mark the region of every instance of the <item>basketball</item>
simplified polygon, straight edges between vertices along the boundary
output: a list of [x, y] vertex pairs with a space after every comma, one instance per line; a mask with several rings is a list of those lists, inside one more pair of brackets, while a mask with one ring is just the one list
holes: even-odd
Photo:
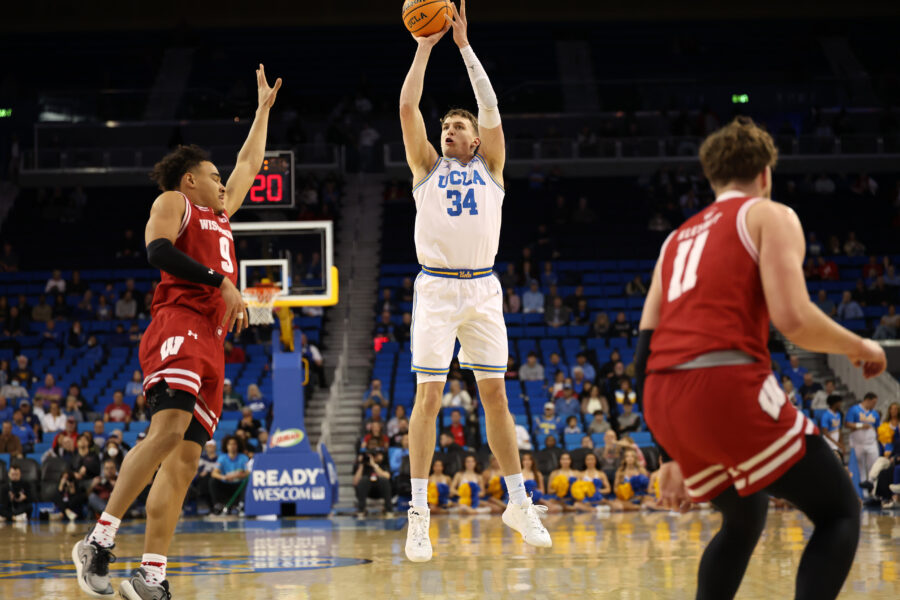
[[418, 37], [431, 35], [440, 31], [445, 26], [446, 22], [444, 15], [453, 15], [449, 0], [406, 0], [403, 5], [402, 12], [402, 18], [405, 26], [412, 34]]

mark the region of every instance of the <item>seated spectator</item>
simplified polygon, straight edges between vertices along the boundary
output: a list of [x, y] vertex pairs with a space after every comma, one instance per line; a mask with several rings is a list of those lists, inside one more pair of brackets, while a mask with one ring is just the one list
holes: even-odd
[[395, 341], [394, 330], [394, 326], [391, 319], [391, 314], [388, 310], [381, 313], [381, 319], [375, 328], [375, 338], [384, 338], [384, 341]]
[[52, 271], [52, 275], [46, 282], [44, 293], [47, 294], [53, 293], [62, 294], [66, 294], [66, 282], [61, 275], [61, 271], [57, 269]]
[[12, 379], [11, 381], [5, 384], [0, 389], [0, 395], [6, 398], [14, 406], [25, 402], [29, 404], [28, 399], [28, 391], [22, 386], [18, 380]]
[[839, 270], [836, 263], [832, 260], [827, 260], [820, 255], [817, 260], [817, 270], [818, 278], [824, 281], [836, 281], [840, 280]]
[[563, 326], [567, 326], [571, 320], [571, 310], [563, 304], [562, 298], [556, 296], [553, 300], [552, 306], [544, 313], [545, 323], [550, 327], [557, 328]]
[[20, 355], [16, 357], [16, 365], [10, 373], [10, 381], [18, 381], [23, 386], [29, 386], [36, 380], [29, 366], [29, 359], [24, 355]]
[[518, 380], [518, 376], [519, 366], [517, 362], [514, 357], [510, 355], [507, 360], [507, 365], [506, 370], [504, 374], [504, 379], [507, 381], [511, 381]]
[[370, 497], [383, 499], [385, 516], [392, 516], [392, 502], [390, 469], [383, 451], [369, 451], [358, 456], [357, 468], [354, 474], [353, 483], [356, 492], [357, 502], [357, 516], [363, 518], [366, 514], [367, 499]]
[[9, 466], [7, 481], [0, 485], [0, 521], [27, 521], [32, 511], [32, 503], [35, 499], [31, 497], [30, 484], [21, 480], [21, 470], [16, 466]]
[[582, 300], [587, 301], [587, 298], [584, 293], [584, 285], [577, 285], [574, 290], [573, 294], [566, 297], [564, 302], [567, 307], [574, 311], [576, 310]]
[[390, 446], [390, 441], [384, 431], [384, 423], [380, 421], [376, 421], [371, 423], [367, 433], [362, 440], [361, 448], [366, 448], [370, 442], [374, 442], [378, 448], [386, 448]]
[[63, 396], [63, 389], [56, 384], [55, 379], [53, 375], [49, 373], [45, 375], [44, 381], [44, 385], [38, 388], [35, 393], [34, 399], [36, 404], [40, 402], [45, 404], [48, 401], [55, 400], [59, 403], [61, 403]]
[[241, 395], [233, 389], [232, 382], [229, 378], [225, 378], [223, 384], [223, 411], [234, 411], [241, 410], [243, 406], [243, 400]]
[[80, 320], [92, 320], [95, 316], [95, 310], [93, 296], [93, 292], [90, 290], [86, 290], [83, 295], [82, 298], [77, 305], [73, 315], [76, 318]]
[[[138, 369], [133, 371], [132, 379], [126, 384], [125, 391], [125, 396], [130, 397], [135, 397], [143, 393], [143, 381], [142, 372]], [[227, 345], [230, 342], [226, 342]]]
[[[614, 395], [617, 405], [623, 405], [629, 402], [633, 404], [637, 402], [636, 392], [631, 387], [631, 382], [629, 378], [626, 377], [619, 380], [619, 389], [615, 391]], [[617, 411], [621, 414], [621, 408]]]
[[63, 431], [66, 427], [67, 416], [61, 411], [59, 399], [53, 398], [49, 404], [49, 410], [40, 417], [40, 426], [45, 435], [45, 440], [47, 440], [47, 435], [53, 436], [58, 432]]
[[[53, 437], [52, 446], [55, 447], [59, 445], [63, 437], [69, 437], [73, 443], [73, 448], [75, 447], [78, 440], [77, 423], [73, 417], [65, 417], [65, 422], [64, 429], [60, 431]], [[44, 437], [45, 441], [48, 437]]]
[[83, 518], [87, 500], [86, 494], [83, 488], [75, 478], [73, 473], [67, 470], [63, 472], [58, 485], [54, 503], [60, 514], [64, 514], [70, 522]]
[[561, 429], [561, 420], [556, 414], [555, 404], [550, 402], [544, 403], [544, 414], [534, 417], [534, 425], [535, 433], [541, 435], [558, 435]]
[[45, 325], [45, 329], [41, 334], [41, 338], [40, 343], [42, 347], [47, 346], [55, 348], [59, 347], [61, 344], [61, 339], [60, 332], [56, 329], [56, 325], [55, 321], [48, 321]]
[[514, 288], [520, 285], [521, 281], [517, 273], [515, 263], [511, 262], [506, 264], [506, 269], [500, 277], [499, 277], [503, 288], [506, 289]]
[[234, 346], [234, 344], [229, 340], [224, 341], [224, 346], [225, 364], [242, 364], [247, 361], [245, 352], [242, 348]]
[[101, 294], [98, 298], [95, 316], [95, 320], [111, 320], [113, 316], [112, 308], [109, 304], [105, 295]]
[[98, 366], [104, 355], [103, 347], [99, 345], [96, 336], [90, 335], [86, 344], [82, 349], [82, 355], [90, 366]]
[[151, 412], [145, 397], [143, 394], [139, 394], [135, 397], [134, 406], [131, 412], [131, 423], [148, 423], [150, 420]]
[[14, 337], [23, 335], [26, 325], [26, 316], [22, 314], [21, 309], [17, 306], [10, 307], [8, 316], [2, 323], [2, 330], [4, 335]]
[[583, 414], [595, 414], [599, 410], [605, 414], [609, 414], [609, 404], [607, 398], [601, 394], [601, 390], [599, 386], [592, 386], [588, 394], [583, 397], [581, 401], [581, 410]]
[[571, 415], [566, 418], [566, 425], [564, 429], [564, 434], [582, 434], [583, 432], [581, 425], [578, 421], [578, 417]]
[[548, 261], [543, 263], [543, 270], [541, 274], [540, 281], [542, 286], [547, 287], [558, 284], [558, 276], [554, 273], [552, 262]]
[[624, 364], [620, 359], [614, 364], [612, 372], [608, 375], [606, 380], [607, 388], [607, 397], [611, 398], [616, 397], [618, 392], [622, 390], [622, 384], [624, 380], [630, 383], [630, 379], [625, 372], [625, 368]]
[[858, 278], [852, 294], [853, 299], [861, 306], [867, 306], [869, 297], [869, 291], [862, 278]]
[[386, 312], [391, 313], [399, 312], [399, 307], [393, 297], [393, 291], [389, 288], [384, 288], [382, 291], [382, 297], [376, 305], [376, 312], [382, 313]]
[[873, 339], [896, 339], [900, 325], [900, 317], [897, 313], [894, 305], [889, 305], [887, 314], [882, 317], [873, 335]]
[[862, 271], [863, 278], [867, 280], [875, 278], [884, 274], [884, 269], [883, 265], [879, 263], [876, 255], [869, 256], [869, 262], [863, 266]]
[[865, 253], [865, 246], [858, 240], [854, 231], [850, 231], [848, 234], [847, 240], [844, 244], [843, 248], [844, 252], [847, 256], [863, 256]]
[[400, 302], [413, 302], [414, 296], [414, 286], [412, 278], [408, 277], [404, 277], [399, 292]]
[[12, 406], [9, 406], [6, 397], [0, 395], [0, 423], [7, 421], [11, 421], [15, 411]]
[[130, 320], [136, 318], [138, 310], [137, 303], [131, 291], [126, 290], [116, 302], [115, 307], [115, 318], [119, 320]]
[[113, 460], [104, 460], [102, 467], [102, 472], [100, 476], [95, 477], [90, 488], [90, 494], [88, 498], [88, 505], [93, 512], [98, 516], [104, 512], [110, 496], [116, 484], [118, 475], [118, 464]]
[[384, 394], [381, 380], [376, 378], [372, 380], [370, 386], [363, 398], [363, 407], [365, 411], [377, 404], [386, 410], [390, 405], [390, 401]]
[[263, 429], [261, 421], [256, 418], [255, 417], [251, 407], [247, 406], [242, 409], [242, 417], [238, 424], [237, 429], [245, 431], [250, 438], [257, 438], [258, 432]]
[[792, 380], [796, 389], [800, 389], [804, 383], [804, 376], [808, 371], [806, 368], [801, 366], [799, 362], [799, 357], [795, 354], [789, 355], [789, 365], [783, 373], [787, 374]]
[[578, 325], [590, 325], [590, 321], [591, 313], [586, 299], [579, 300], [575, 309], [572, 314], [573, 324]]
[[584, 378], [584, 371], [582, 367], [576, 365], [572, 369], [572, 386], [575, 394], [580, 397], [585, 389], [585, 385], [592, 385]]
[[372, 424], [379, 423], [384, 431], [385, 427], [385, 423], [383, 415], [383, 411], [380, 405], [376, 404], [370, 410], [369, 416], [364, 420], [364, 431], [367, 432], [371, 431]]
[[791, 378], [786, 374], [782, 376], [782, 387], [787, 397], [788, 401], [796, 407], [798, 407], [802, 410], [801, 402], [793, 385]]
[[854, 300], [850, 291], [843, 291], [842, 300], [840, 304], [837, 308], [837, 318], [842, 321], [854, 319], [860, 319], [864, 318], [864, 314], [859, 304]]
[[401, 317], [401, 324], [394, 326], [394, 335], [396, 342], [403, 343], [410, 341], [412, 322], [411, 312], [404, 312]]
[[0, 453], [7, 453], [14, 457], [18, 457], [24, 455], [21, 439], [12, 431], [13, 424], [11, 420], [4, 420], [0, 429]]
[[587, 355], [583, 352], [579, 352], [576, 356], [576, 366], [582, 369], [585, 380], [593, 383], [596, 381], [597, 375], [595, 368], [587, 359]]
[[518, 422], [515, 426], [517, 446], [520, 451], [529, 451], [534, 449], [531, 441], [531, 436], [526, 428]]
[[521, 381], [544, 381], [544, 367], [538, 362], [536, 353], [532, 351], [528, 353], [526, 363], [519, 368], [518, 374]]
[[558, 290], [557, 285], [553, 284], [548, 287], [548, 293], [544, 295], [544, 313], [549, 312], [554, 306], [555, 300], [562, 297], [558, 294]]
[[39, 302], [31, 310], [31, 320], [35, 322], [41, 322], [45, 323], [49, 321], [53, 318], [53, 307], [47, 303], [46, 296], [42, 294], [39, 297]]
[[833, 301], [829, 299], [825, 290], [819, 290], [817, 297], [816, 304], [820, 310], [821, 310], [827, 315], [833, 318], [837, 315], [837, 308]]
[[799, 395], [802, 402], [802, 409], [810, 409], [813, 398], [815, 394], [823, 389], [821, 384], [814, 381], [811, 373], [805, 372], [803, 375], [803, 383], [798, 390]]
[[100, 476], [101, 472], [101, 467], [100, 456], [94, 449], [88, 433], [85, 433], [78, 436], [75, 448], [75, 455], [72, 464], [71, 474], [73, 480], [79, 483], [80, 487], [84, 487], [96, 477]]
[[528, 291], [525, 292], [522, 297], [522, 313], [544, 313], [544, 297], [539, 288], [538, 282], [535, 280], [531, 280]]
[[611, 324], [609, 332], [609, 337], [624, 338], [630, 338], [632, 334], [632, 325], [627, 320], [626, 314], [623, 312], [619, 312], [616, 317], [615, 321]]
[[513, 287], [508, 287], [504, 298], [503, 309], [503, 313], [516, 314], [522, 311], [522, 300]]
[[555, 352], [551, 352], [549, 360], [549, 363], [545, 369], [545, 373], [549, 380], [555, 380], [557, 372], [562, 372], [565, 378], [569, 376], [569, 369], [561, 360], [559, 353]]
[[121, 390], [116, 390], [113, 394], [113, 402], [105, 408], [103, 418], [105, 422], [110, 422], [127, 423], [130, 421], [131, 413], [130, 407], [124, 403], [124, 396]]
[[885, 284], [883, 276], [877, 276], [869, 288], [867, 296], [867, 304], [870, 306], [886, 306], [894, 300], [894, 296], [893, 291], [888, 288]]
[[640, 275], [635, 275], [634, 279], [628, 282], [625, 287], [625, 292], [626, 296], [634, 297], [635, 296], [646, 296], [648, 291]]
[[386, 423], [386, 433], [389, 438], [393, 439], [398, 433], [400, 429], [400, 421], [408, 421], [407, 412], [405, 406], [398, 404], [395, 408], [395, 415]]
[[205, 444], [199, 460], [197, 472], [192, 482], [188, 491], [188, 498], [196, 502], [198, 506], [198, 512], [201, 505], [210, 510], [213, 506], [212, 496], [210, 492], [211, 486], [212, 474], [218, 463], [218, 457], [215, 440], [208, 440]]
[[106, 438], [104, 422], [101, 418], [94, 421], [94, 427], [92, 435], [94, 444], [98, 451], [102, 450], [105, 446]]
[[453, 437], [448, 430], [444, 429], [439, 436], [439, 448], [435, 453], [435, 458], [441, 460], [445, 467], [445, 472], [450, 476], [462, 469], [465, 458], [467, 455], [464, 449], [456, 443]]
[[56, 295], [52, 307], [52, 319], [57, 320], [68, 320], [71, 312], [67, 304], [63, 295]]
[[245, 405], [250, 408], [253, 414], [253, 417], [263, 423], [267, 423], [272, 406], [272, 401], [262, 395], [262, 394], [257, 384], [248, 384]]
[[587, 433], [591, 435], [597, 433], [604, 434], [611, 429], [611, 426], [602, 410], [596, 410], [593, 414], [593, 418], [589, 427]]
[[11, 433], [15, 435], [19, 440], [21, 444], [23, 455], [34, 451], [34, 445], [37, 441], [36, 432], [32, 426], [25, 422], [21, 410], [14, 411], [11, 427]]
[[443, 408], [456, 407], [461, 407], [465, 410], [467, 415], [471, 415], [474, 410], [474, 404], [471, 396], [466, 390], [462, 388], [461, 381], [457, 379], [450, 379], [448, 392], [444, 394], [441, 405]]
[[615, 471], [620, 465], [621, 452], [618, 437], [614, 430], [610, 429], [604, 433], [604, 445], [598, 454], [599, 468], [605, 471], [610, 470]]
[[640, 429], [642, 423], [640, 415], [634, 412], [634, 403], [630, 398], [622, 404], [622, 410], [617, 418], [617, 422], [620, 435], [626, 433], [637, 431]]
[[76, 445], [71, 436], [65, 435], [59, 435], [55, 441], [54, 445], [43, 454], [41, 458], [42, 463], [52, 456], [61, 459], [66, 465], [69, 470], [74, 467], [76, 456]]
[[803, 270], [805, 281], [815, 281], [819, 280], [819, 269], [816, 263], [816, 259], [811, 256], [809, 256], [804, 264]]
[[815, 392], [812, 397], [810, 408], [814, 411], [827, 409], [827, 400], [831, 395], [835, 394], [835, 381], [831, 378], [825, 379], [824, 389]]
[[390, 445], [396, 447], [402, 445], [402, 440], [408, 436], [409, 428], [409, 424], [407, 418], [401, 418], [397, 424], [397, 429], [394, 435], [388, 435]]
[[894, 265], [888, 265], [885, 269], [884, 280], [886, 285], [890, 288], [894, 289], [896, 294], [896, 290], [900, 285], [900, 274], [897, 273]]
[[66, 293], [71, 297], [76, 297], [81, 296], [84, 292], [88, 290], [88, 284], [84, 282], [78, 270], [73, 270], [70, 282], [66, 285]]
[[451, 423], [448, 429], [454, 440], [454, 442], [460, 446], [465, 447], [469, 445], [466, 439], [465, 427], [462, 423], [460, 411], [453, 411], [450, 413]]
[[603, 338], [609, 337], [611, 326], [608, 316], [604, 311], [597, 314], [597, 315], [591, 328], [591, 332], [594, 337]]
[[242, 481], [249, 475], [248, 467], [249, 457], [239, 452], [239, 446], [237, 438], [232, 435], [224, 437], [222, 444], [223, 453], [218, 457], [216, 466], [212, 472], [210, 482], [210, 494], [213, 500], [214, 512], [223, 513], [227, 510], [227, 504], [234, 496], [241, 486]]
[[121, 323], [116, 325], [114, 330], [111, 334], [107, 336], [107, 345], [113, 347], [123, 347], [132, 345], [132, 342], [128, 333]]
[[70, 348], [79, 348], [83, 347], [87, 340], [87, 336], [84, 332], [80, 321], [74, 321], [66, 337], [66, 346]]

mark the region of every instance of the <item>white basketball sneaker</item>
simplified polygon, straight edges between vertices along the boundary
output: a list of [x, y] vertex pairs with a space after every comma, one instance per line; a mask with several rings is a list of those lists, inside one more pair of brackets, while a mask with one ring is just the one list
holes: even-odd
[[552, 547], [552, 541], [548, 532], [542, 524], [540, 515], [547, 512], [548, 508], [542, 505], [534, 505], [530, 497], [520, 504], [509, 503], [501, 518], [504, 523], [521, 534], [525, 542], [536, 547]]
[[432, 548], [429, 536], [430, 512], [428, 508], [418, 508], [410, 507], [408, 511], [408, 530], [405, 550], [407, 558], [413, 562], [426, 562], [431, 560], [432, 556]]

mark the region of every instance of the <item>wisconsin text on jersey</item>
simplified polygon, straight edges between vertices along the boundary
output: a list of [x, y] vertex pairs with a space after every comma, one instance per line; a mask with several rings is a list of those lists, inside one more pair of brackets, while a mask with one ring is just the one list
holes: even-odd
[[701, 224], [683, 230], [678, 233], [676, 240], [679, 241], [698, 235], [713, 226], [721, 217], [722, 213], [717, 211], [713, 211], [704, 216], [705, 222]]
[[202, 230], [209, 230], [213, 231], [218, 232], [227, 237], [233, 241], [233, 236], [231, 231], [227, 229], [220, 227], [218, 223], [212, 220], [206, 219], [199, 219], [199, 223]]

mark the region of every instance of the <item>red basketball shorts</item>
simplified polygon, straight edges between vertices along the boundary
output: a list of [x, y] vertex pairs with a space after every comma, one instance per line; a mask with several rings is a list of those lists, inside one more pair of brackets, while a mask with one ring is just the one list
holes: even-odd
[[215, 326], [207, 318], [190, 310], [168, 308], [160, 311], [155, 315], [142, 338], [140, 346], [140, 363], [145, 377], [143, 383], [144, 393], [161, 381], [165, 381], [170, 388], [187, 392], [196, 397], [193, 413], [195, 418], [212, 437], [221, 415], [224, 373], [224, 330]]
[[650, 373], [646, 381], [644, 393], [645, 418], [656, 439], [681, 468], [689, 495], [695, 503], [710, 500], [732, 485], [741, 496], [753, 494], [776, 480], [805, 454], [805, 435], [817, 433], [817, 427], [790, 403], [771, 371], [757, 364]]

